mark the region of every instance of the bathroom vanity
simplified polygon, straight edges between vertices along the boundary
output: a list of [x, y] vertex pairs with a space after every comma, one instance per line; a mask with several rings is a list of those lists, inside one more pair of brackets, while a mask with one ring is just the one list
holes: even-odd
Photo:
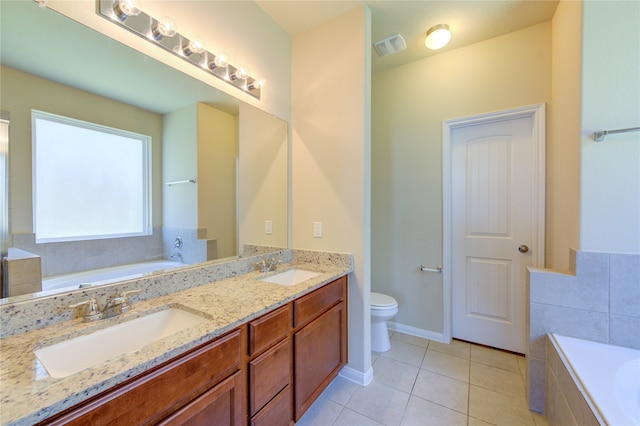
[[[288, 425], [299, 419], [347, 362], [347, 274], [350, 268], [308, 263], [297, 266], [317, 272], [317, 276], [293, 285], [278, 285], [259, 280], [266, 274], [252, 272], [160, 297], [134, 302], [132, 310], [118, 318], [97, 321], [102, 324], [84, 323], [77, 319], [3, 338], [2, 393], [2, 424], [209, 424], [215, 418], [215, 424]], [[38, 348], [92, 332], [107, 322], [124, 323], [169, 307], [204, 316], [207, 320], [144, 347], [62, 378], [50, 377], [32, 352]], [[287, 269], [288, 265], [280, 265], [279, 270]], [[23, 352], [22, 358], [13, 355]]]

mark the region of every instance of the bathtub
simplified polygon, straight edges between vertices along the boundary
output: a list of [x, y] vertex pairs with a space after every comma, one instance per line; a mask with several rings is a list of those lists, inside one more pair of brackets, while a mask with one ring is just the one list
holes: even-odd
[[578, 388], [583, 395], [586, 402], [591, 408], [599, 422], [609, 425], [640, 425], [640, 350], [579, 339], [555, 334], [550, 334], [549, 339]]
[[150, 274], [156, 272], [183, 266], [187, 266], [179, 262], [160, 260], [118, 266], [75, 273], [42, 278], [42, 291], [57, 290], [65, 288], [77, 288], [87, 285], [102, 285], [117, 281], [139, 278]]

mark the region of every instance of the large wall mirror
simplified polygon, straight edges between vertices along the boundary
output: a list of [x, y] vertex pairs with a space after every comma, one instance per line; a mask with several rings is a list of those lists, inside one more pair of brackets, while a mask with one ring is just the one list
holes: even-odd
[[[133, 274], [158, 268], [162, 269], [256, 254], [287, 247], [287, 124], [276, 118], [51, 10], [30, 1], [2, 1], [0, 5], [1, 30], [0, 108], [9, 130], [9, 167], [8, 190], [2, 196], [9, 219], [3, 237], [8, 246], [9, 260], [5, 263], [3, 296], [29, 293], [46, 294], [91, 284], [96, 278], [85, 278], [88, 270], [127, 269], [121, 265], [136, 264]], [[35, 211], [34, 190], [39, 172], [33, 158], [33, 110], [78, 121], [150, 136], [148, 225], [141, 234], [133, 236], [101, 236], [47, 240], [39, 237], [34, 221]], [[68, 183], [53, 184], [54, 199], [79, 209], [86, 200], [73, 185], [94, 179], [85, 177], [80, 170], [91, 154], [83, 153], [79, 160], [69, 162], [59, 171], [72, 176]], [[102, 210], [122, 211], [120, 197], [104, 195], [107, 201]], [[94, 191], [103, 194], [112, 182], [102, 182]], [[43, 283], [33, 278], [36, 263]], [[115, 168], [122, 165], [117, 156], [110, 160]], [[98, 281], [113, 279], [111, 275], [97, 277]], [[27, 272], [19, 265], [30, 265]]]

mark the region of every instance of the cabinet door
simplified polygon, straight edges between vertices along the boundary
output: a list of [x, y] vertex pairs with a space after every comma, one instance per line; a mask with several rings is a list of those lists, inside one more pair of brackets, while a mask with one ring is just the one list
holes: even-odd
[[294, 350], [295, 418], [297, 422], [304, 413], [337, 374], [346, 362], [346, 326], [345, 303], [341, 302], [294, 334]]
[[242, 400], [244, 399], [242, 372], [237, 372], [214, 387], [166, 419], [158, 424], [163, 425], [208, 426], [228, 426], [235, 425], [239, 426], [245, 424], [245, 418]]

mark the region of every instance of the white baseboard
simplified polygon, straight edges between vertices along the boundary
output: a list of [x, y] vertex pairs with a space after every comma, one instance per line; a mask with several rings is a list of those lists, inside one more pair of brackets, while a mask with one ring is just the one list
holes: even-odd
[[373, 369], [371, 366], [368, 371], [364, 373], [358, 370], [356, 370], [348, 366], [344, 366], [338, 375], [357, 384], [361, 386], [366, 386], [372, 382], [373, 376]]
[[450, 343], [445, 340], [443, 333], [438, 333], [399, 323], [391, 321], [387, 321], [388, 329], [411, 335], [428, 339], [444, 343]]

